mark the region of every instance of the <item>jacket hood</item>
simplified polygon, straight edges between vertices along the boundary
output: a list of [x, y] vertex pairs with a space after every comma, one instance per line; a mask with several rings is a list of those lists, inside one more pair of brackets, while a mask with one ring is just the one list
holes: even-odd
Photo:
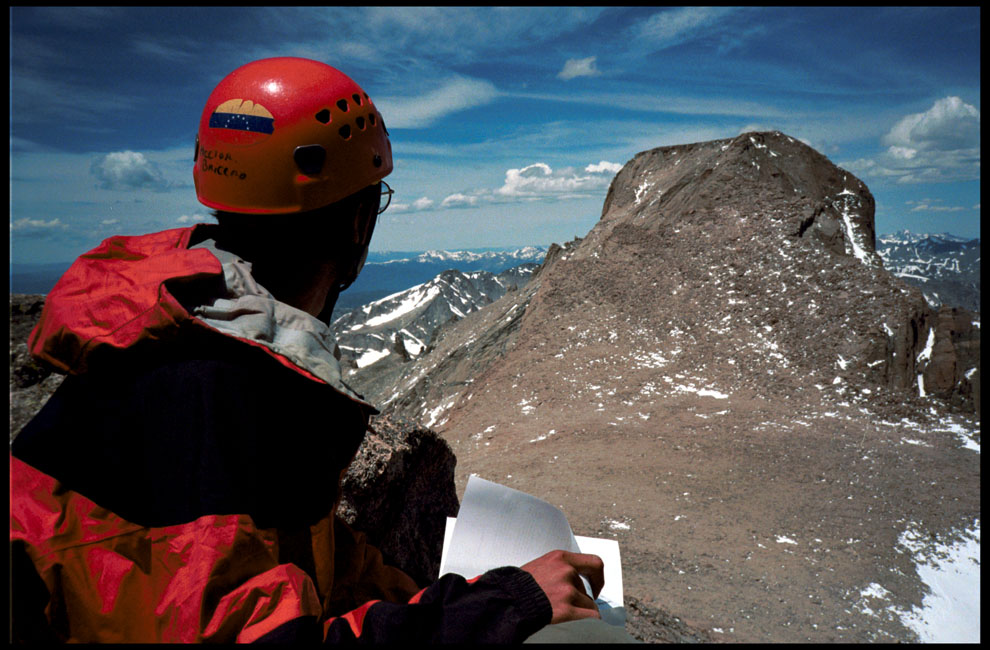
[[333, 354], [334, 342], [327, 325], [308, 313], [281, 302], [251, 277], [251, 263], [217, 247], [210, 238], [190, 246], [190, 242], [203, 238], [209, 226], [201, 225], [136, 236], [117, 236], [104, 240], [98, 247], [78, 258], [47, 295], [41, 318], [29, 338], [30, 353], [65, 373], [82, 374], [105, 356], [117, 356], [139, 347], [162, 345], [179, 338], [189, 328], [204, 327], [256, 347], [260, 347], [285, 366], [313, 380], [324, 383], [366, 407], [375, 409], [343, 382], [339, 363]]

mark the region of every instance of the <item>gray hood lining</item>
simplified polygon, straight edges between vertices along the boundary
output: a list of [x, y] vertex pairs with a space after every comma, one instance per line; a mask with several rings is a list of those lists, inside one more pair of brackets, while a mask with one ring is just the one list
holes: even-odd
[[322, 380], [346, 396], [373, 409], [373, 407], [343, 382], [340, 365], [333, 352], [335, 342], [327, 325], [309, 313], [279, 301], [252, 277], [252, 264], [233, 253], [217, 248], [215, 240], [207, 240], [190, 247], [207, 249], [220, 261], [223, 269], [226, 295], [215, 298], [212, 303], [192, 307], [193, 315], [217, 331], [260, 344]]

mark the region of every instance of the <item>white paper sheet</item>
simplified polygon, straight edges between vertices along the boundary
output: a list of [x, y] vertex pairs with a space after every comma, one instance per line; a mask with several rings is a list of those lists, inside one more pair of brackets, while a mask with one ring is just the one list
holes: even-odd
[[625, 621], [621, 564], [618, 540], [610, 539], [575, 536], [580, 552], [599, 556], [604, 562], [604, 585], [596, 600], [600, 612], [604, 621], [614, 624], [623, 625]]
[[[520, 566], [550, 551], [560, 549], [597, 555], [604, 560], [606, 583], [597, 601], [604, 620], [621, 625], [624, 621], [620, 556], [617, 540], [575, 537], [565, 516], [558, 508], [542, 500], [517, 490], [471, 475], [461, 503], [457, 519], [448, 517], [439, 574], [455, 573], [469, 579], [500, 566]], [[591, 592], [589, 583], [582, 576], [587, 592]]]

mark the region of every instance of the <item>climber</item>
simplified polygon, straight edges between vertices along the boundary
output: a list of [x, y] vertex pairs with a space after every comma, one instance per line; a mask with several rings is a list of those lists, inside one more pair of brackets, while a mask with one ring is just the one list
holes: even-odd
[[201, 117], [193, 160], [196, 197], [215, 212], [216, 222], [139, 236], [114, 236], [79, 258], [53, 288], [29, 343], [32, 354], [68, 375], [62, 385], [11, 445], [11, 504], [12, 636], [15, 641], [149, 642], [307, 641], [522, 642], [548, 624], [600, 617], [578, 574], [588, 576], [596, 596], [604, 581], [600, 558], [557, 550], [520, 567], [497, 568], [480, 576], [445, 575], [432, 585], [417, 585], [335, 515], [342, 478], [376, 410], [342, 381], [327, 323], [338, 296], [361, 272], [376, 221], [392, 194], [384, 179], [394, 167], [388, 132], [375, 104], [352, 79], [326, 64], [299, 58], [274, 58], [247, 63], [224, 78], [211, 93]]

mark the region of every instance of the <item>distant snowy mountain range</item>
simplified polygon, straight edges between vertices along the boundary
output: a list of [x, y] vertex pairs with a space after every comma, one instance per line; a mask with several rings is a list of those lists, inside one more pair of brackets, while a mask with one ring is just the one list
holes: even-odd
[[945, 304], [965, 308], [975, 312], [980, 312], [980, 240], [962, 238], [947, 233], [935, 234], [916, 234], [905, 230], [892, 234], [878, 235], [876, 247], [885, 267], [896, 276], [911, 284], [920, 288], [930, 304], [935, 307]]
[[[421, 355], [432, 342], [439, 327], [495, 301], [513, 287], [523, 285], [546, 252], [545, 248], [527, 247], [512, 251], [429, 251], [418, 254], [397, 254], [398, 259], [387, 259], [366, 265], [359, 282], [342, 296], [332, 327], [340, 346], [345, 365], [350, 365], [352, 374], [388, 357], [394, 362], [406, 361]], [[877, 236], [877, 251], [887, 269], [910, 284], [920, 287], [929, 303], [936, 307], [944, 303], [979, 312], [980, 241], [947, 234], [916, 234], [904, 230], [896, 233]], [[416, 285], [355, 307], [353, 302], [388, 287], [406, 286], [415, 279], [420, 281]], [[421, 280], [440, 266], [445, 270]], [[505, 269], [521, 262], [526, 263], [510, 272]]]
[[513, 250], [451, 251], [432, 250], [424, 252], [369, 253], [368, 261], [355, 283], [340, 296], [333, 318], [339, 318], [345, 312], [433, 279], [446, 270], [455, 269], [465, 273], [480, 271], [498, 274], [510, 268], [527, 263], [540, 264], [547, 251], [546, 247], [529, 246]]
[[913, 233], [908, 230], [902, 230], [892, 234], [883, 234], [878, 236], [878, 243], [881, 242], [885, 244], [917, 244], [926, 242], [954, 244], [974, 242], [978, 242], [979, 238], [973, 239], [969, 239], [956, 236], [949, 233], [925, 234], [917, 234]]
[[434, 262], [446, 263], [450, 262], [476, 264], [490, 264], [503, 265], [507, 262], [513, 261], [517, 264], [529, 262], [540, 262], [547, 251], [546, 247], [526, 246], [521, 248], [509, 250], [503, 249], [482, 249], [451, 251], [445, 250], [430, 250], [423, 252], [407, 252], [397, 251], [369, 252], [368, 259], [368, 264], [407, 262], [429, 263]]
[[[502, 266], [511, 262], [517, 264], [543, 261], [542, 260], [547, 251], [546, 247], [538, 247], [528, 246], [520, 249], [508, 251], [461, 251], [429, 250], [416, 256], [415, 261], [419, 263], [429, 263], [434, 262], [479, 265], [491, 265]], [[390, 263], [400, 262], [409, 260], [395, 260]]]
[[[961, 306], [976, 312], [980, 311], [980, 240], [963, 238], [948, 233], [918, 234], [903, 230], [895, 233], [878, 235], [875, 246], [886, 268], [905, 281], [921, 288], [930, 304]], [[341, 295], [334, 313], [334, 321], [350, 311], [432, 280], [445, 271], [455, 269], [463, 273], [483, 271], [496, 275], [516, 266], [541, 263], [547, 251], [546, 247], [528, 246], [512, 250], [465, 250], [457, 251], [433, 250], [422, 252], [371, 252], [364, 269], [355, 284]], [[70, 263], [57, 264], [11, 264], [11, 293], [47, 293]]]
[[495, 274], [484, 270], [464, 272], [453, 269], [446, 270], [430, 280], [349, 311], [332, 322], [331, 328], [341, 353], [341, 359], [345, 368], [350, 368], [350, 374], [389, 357], [397, 363], [406, 362], [421, 355], [429, 349], [441, 327], [453, 320], [460, 319], [527, 283], [538, 264], [526, 263]]
[[372, 255], [355, 284], [340, 296], [331, 325], [345, 365], [351, 373], [388, 358], [391, 363], [405, 362], [421, 355], [430, 347], [439, 328], [487, 305], [527, 282], [546, 254], [547, 247], [529, 246], [513, 250], [468, 250], [458, 251], [432, 250], [420, 253], [379, 253]]

